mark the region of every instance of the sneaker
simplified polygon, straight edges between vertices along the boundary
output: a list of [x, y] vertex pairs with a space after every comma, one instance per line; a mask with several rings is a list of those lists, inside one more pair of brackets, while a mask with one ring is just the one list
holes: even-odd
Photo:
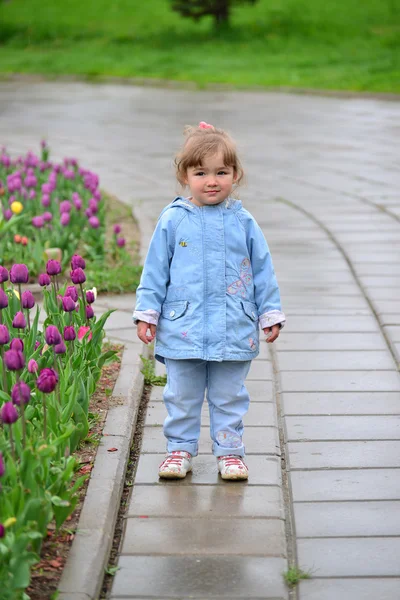
[[185, 451], [171, 451], [167, 456], [165, 460], [160, 464], [158, 475], [163, 478], [184, 478], [188, 472], [192, 470], [192, 455]]
[[231, 480], [244, 480], [248, 479], [248, 468], [244, 462], [242, 457], [237, 455], [227, 455], [223, 456], [217, 457], [218, 465], [218, 471], [220, 472], [222, 479]]

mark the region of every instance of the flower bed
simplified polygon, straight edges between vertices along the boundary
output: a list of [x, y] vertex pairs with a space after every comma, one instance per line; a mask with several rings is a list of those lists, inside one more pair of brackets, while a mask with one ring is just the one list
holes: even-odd
[[[24, 590], [29, 586], [31, 566], [39, 561], [39, 552], [49, 523], [54, 521], [58, 530], [73, 511], [78, 499], [78, 491], [88, 475], [73, 479], [79, 465], [72, 455], [88, 432], [88, 405], [103, 365], [116, 354], [111, 351], [101, 354], [105, 322], [112, 311], [108, 311], [98, 319], [94, 315], [95, 290], [85, 290], [85, 261], [80, 255], [73, 255], [71, 263], [71, 281], [61, 286], [58, 281], [62, 268], [57, 260], [49, 260], [39, 280], [43, 288], [45, 318], [43, 332], [38, 329], [39, 311], [30, 316], [36, 302], [29, 291], [21, 288], [29, 281], [29, 270], [25, 264], [14, 264], [9, 273], [4, 267], [0, 267], [0, 465], [0, 586], [3, 600], [20, 600], [29, 598]], [[5, 288], [10, 278], [12, 286]]]

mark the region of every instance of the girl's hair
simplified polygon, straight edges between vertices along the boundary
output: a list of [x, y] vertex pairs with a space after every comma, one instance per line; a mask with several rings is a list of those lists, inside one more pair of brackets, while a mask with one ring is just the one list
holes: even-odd
[[235, 184], [239, 185], [244, 176], [243, 168], [237, 155], [236, 145], [231, 136], [221, 129], [218, 129], [211, 125], [201, 126], [206, 124], [202, 122], [198, 127], [186, 126], [184, 132], [186, 136], [186, 140], [180, 152], [176, 155], [175, 162], [177, 180], [183, 186], [185, 185], [186, 173], [188, 168], [201, 166], [204, 159], [207, 155], [213, 155], [220, 151], [223, 155], [224, 164], [233, 168], [237, 177]]

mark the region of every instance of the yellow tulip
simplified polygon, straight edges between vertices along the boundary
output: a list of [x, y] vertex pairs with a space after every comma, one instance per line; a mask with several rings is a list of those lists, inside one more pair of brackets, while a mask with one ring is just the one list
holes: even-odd
[[22, 203], [18, 201], [13, 201], [10, 207], [12, 212], [15, 214], [19, 214], [22, 212], [23, 208], [23, 207]]
[[17, 519], [14, 517], [9, 517], [3, 524], [5, 528], [7, 528], [11, 526], [17, 522]]

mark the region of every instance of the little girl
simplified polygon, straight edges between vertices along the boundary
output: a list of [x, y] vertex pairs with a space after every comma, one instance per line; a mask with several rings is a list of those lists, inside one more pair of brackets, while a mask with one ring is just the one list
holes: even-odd
[[184, 478], [192, 468], [192, 457], [197, 455], [201, 421], [201, 411], [206, 391], [210, 415], [210, 431], [213, 442], [212, 450], [217, 459], [218, 469], [223, 479], [240, 480], [248, 478], [248, 469], [244, 461], [243, 428], [242, 418], [248, 410], [249, 398], [244, 382], [252, 361], [259, 353], [259, 323], [270, 343], [276, 340], [286, 318], [281, 309], [279, 290], [268, 246], [259, 226], [240, 201], [231, 197], [232, 188], [240, 184], [243, 173], [234, 142], [227, 133], [202, 121], [197, 128], [188, 128], [186, 140], [175, 161], [177, 178], [180, 184], [189, 188], [190, 197], [177, 197], [161, 213], [150, 244], [137, 294], [137, 302], [133, 316], [139, 338], [146, 344], [156, 338], [155, 357], [166, 365], [167, 379], [163, 397], [168, 413], [164, 423], [164, 434], [167, 439], [167, 455], [159, 468], [159, 476], [165, 478]]

